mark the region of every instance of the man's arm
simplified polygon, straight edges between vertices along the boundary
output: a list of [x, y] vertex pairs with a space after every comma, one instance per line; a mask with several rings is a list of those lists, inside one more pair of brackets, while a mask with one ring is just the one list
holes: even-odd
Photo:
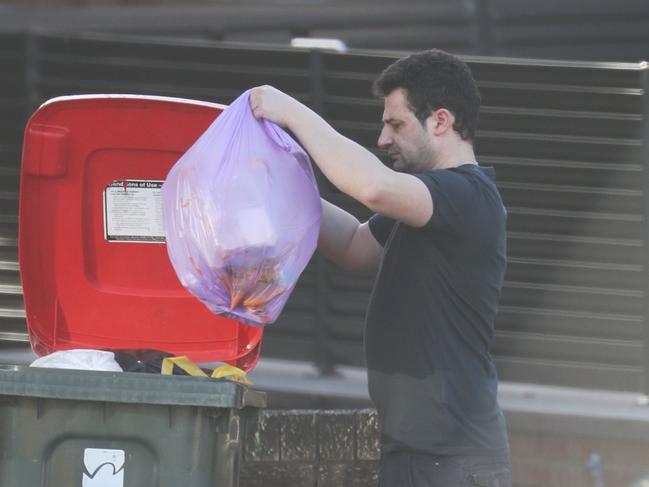
[[371, 233], [367, 222], [362, 224], [352, 215], [340, 208], [322, 199], [322, 213], [318, 249], [323, 255], [345, 270], [373, 270], [377, 268], [381, 258], [382, 248]]
[[375, 212], [417, 227], [424, 226], [431, 218], [433, 211], [433, 202], [429, 191], [421, 180], [411, 175], [396, 172], [384, 166], [377, 157], [360, 145], [337, 132], [321, 117], [295, 99], [269, 86], [265, 86], [252, 89], [250, 97], [251, 108], [257, 118], [265, 118], [289, 129], [294, 133], [326, 177], [339, 189]]

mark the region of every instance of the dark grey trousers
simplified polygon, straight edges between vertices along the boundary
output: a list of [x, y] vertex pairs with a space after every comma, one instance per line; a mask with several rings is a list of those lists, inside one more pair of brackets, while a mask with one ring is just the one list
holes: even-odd
[[405, 452], [392, 452], [382, 454], [379, 466], [379, 487], [512, 487], [512, 476], [511, 465], [508, 457], [499, 458], [458, 456], [436, 456], [424, 454]]

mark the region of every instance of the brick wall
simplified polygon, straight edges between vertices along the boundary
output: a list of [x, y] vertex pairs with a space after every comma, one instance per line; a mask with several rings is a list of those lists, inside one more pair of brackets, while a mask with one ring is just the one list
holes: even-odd
[[[248, 420], [240, 477], [240, 487], [375, 487], [378, 455], [378, 427], [376, 413], [371, 409], [325, 411], [303, 410], [266, 410]], [[597, 429], [587, 425], [594, 418], [584, 418], [579, 427], [577, 418], [569, 428], [558, 427], [555, 431], [540, 431], [534, 427], [536, 422], [533, 414], [526, 420], [518, 415], [510, 428], [514, 483], [515, 487], [627, 487], [649, 472], [649, 435], [643, 438], [643, 431], [635, 439], [626, 434], [617, 438], [606, 431], [621, 431], [614, 420], [600, 418]], [[645, 487], [649, 484], [636, 483], [637, 487]], [[600, 463], [591, 463], [599, 455]]]
[[376, 413], [371, 410], [340, 410], [324, 411], [302, 410], [269, 410], [252, 417], [247, 425], [240, 479], [240, 487], [332, 486], [361, 487], [376, 485], [376, 471], [378, 456], [378, 429]]

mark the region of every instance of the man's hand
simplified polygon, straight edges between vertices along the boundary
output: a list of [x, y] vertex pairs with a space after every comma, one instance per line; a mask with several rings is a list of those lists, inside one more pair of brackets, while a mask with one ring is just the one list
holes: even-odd
[[256, 119], [265, 119], [275, 123], [283, 127], [288, 127], [291, 113], [299, 104], [297, 100], [271, 86], [265, 85], [251, 89], [249, 100], [252, 111]]

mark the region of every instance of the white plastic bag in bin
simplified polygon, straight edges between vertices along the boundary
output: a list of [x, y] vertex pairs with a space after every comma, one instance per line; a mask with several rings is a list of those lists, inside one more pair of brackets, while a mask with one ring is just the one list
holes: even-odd
[[58, 351], [48, 355], [39, 358], [30, 364], [31, 367], [90, 370], [99, 371], [105, 371], [122, 372], [122, 369], [116, 361], [113, 352], [99, 350], [85, 349], [74, 349], [72, 350]]

